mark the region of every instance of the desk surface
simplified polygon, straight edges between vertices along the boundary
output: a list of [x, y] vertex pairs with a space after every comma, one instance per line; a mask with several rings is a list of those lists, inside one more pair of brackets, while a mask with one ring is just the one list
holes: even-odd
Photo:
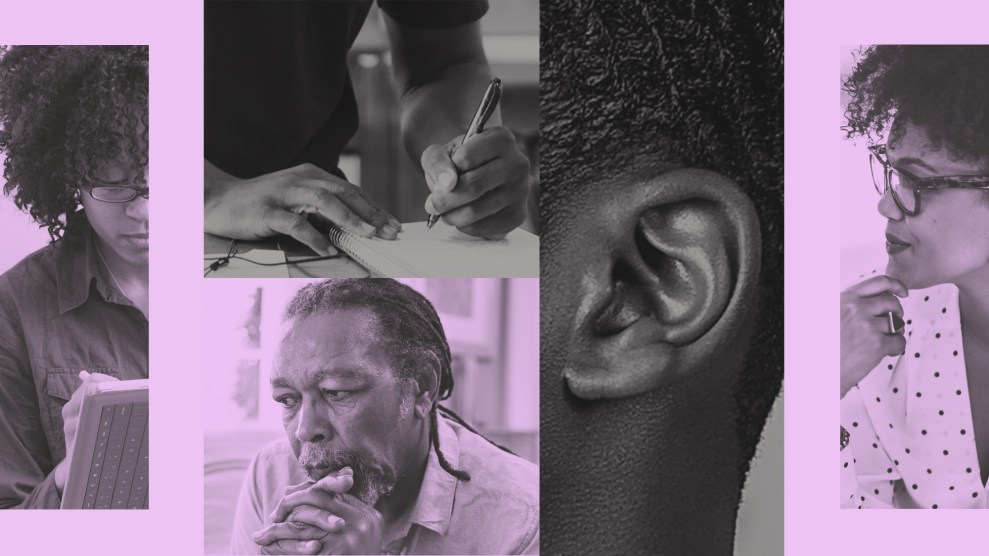
[[[370, 274], [362, 267], [341, 253], [341, 258], [292, 264], [287, 265], [289, 276], [293, 278], [352, 277], [366, 277]], [[284, 237], [280, 237], [256, 241], [238, 241], [238, 254], [245, 255], [253, 249], [272, 249], [284, 252], [288, 262], [318, 256], [307, 247], [290, 238]], [[227, 253], [231, 239], [204, 233], [204, 254]]]

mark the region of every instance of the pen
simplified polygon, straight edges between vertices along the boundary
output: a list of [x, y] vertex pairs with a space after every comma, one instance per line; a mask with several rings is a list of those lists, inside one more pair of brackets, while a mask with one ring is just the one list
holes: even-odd
[[[475, 113], [466, 131], [461, 146], [469, 139], [478, 133], [482, 132], [485, 125], [497, 107], [500, 99], [502, 88], [502, 84], [500, 79], [494, 78], [489, 84]], [[437, 215], [427, 214], [427, 229], [431, 229], [439, 219], [441, 215]]]

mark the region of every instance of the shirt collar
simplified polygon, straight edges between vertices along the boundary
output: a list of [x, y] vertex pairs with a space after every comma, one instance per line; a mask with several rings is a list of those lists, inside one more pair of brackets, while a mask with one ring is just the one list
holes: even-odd
[[[429, 529], [441, 535], [446, 535], [449, 530], [458, 480], [442, 468], [434, 449], [430, 448], [429, 455], [419, 494], [407, 522], [399, 531], [392, 542], [407, 538], [413, 524]], [[446, 460], [452, 467], [457, 468], [459, 463], [459, 440], [454, 430], [442, 415], [437, 415], [437, 424], [441, 450]]]
[[84, 216], [71, 224], [73, 224], [60, 241], [58, 262], [56, 271], [57, 289], [60, 314], [64, 314], [80, 306], [87, 301], [91, 292], [91, 285], [95, 279], [98, 290], [106, 301], [114, 301], [116, 297], [103, 272], [103, 266], [98, 257], [95, 246], [95, 235]]

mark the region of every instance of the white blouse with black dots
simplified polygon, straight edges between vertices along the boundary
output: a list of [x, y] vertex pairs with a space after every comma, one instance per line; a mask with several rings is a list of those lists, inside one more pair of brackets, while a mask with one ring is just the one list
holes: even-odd
[[841, 400], [841, 424], [850, 434], [849, 444], [841, 453], [841, 506], [847, 508], [989, 508], [989, 492], [981, 480], [973, 428], [962, 341], [957, 288], [951, 284], [912, 292], [902, 300], [907, 338], [905, 355], [887, 358]]

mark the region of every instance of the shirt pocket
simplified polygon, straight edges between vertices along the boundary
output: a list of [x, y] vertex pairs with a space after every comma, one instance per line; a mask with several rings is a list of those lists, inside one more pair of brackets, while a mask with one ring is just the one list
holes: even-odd
[[42, 401], [43, 413], [47, 420], [49, 446], [56, 461], [61, 460], [65, 454], [64, 424], [62, 414], [63, 407], [82, 383], [78, 375], [82, 371], [105, 374], [119, 378], [119, 371], [112, 367], [66, 367], [62, 368], [46, 368], [46, 399]]

